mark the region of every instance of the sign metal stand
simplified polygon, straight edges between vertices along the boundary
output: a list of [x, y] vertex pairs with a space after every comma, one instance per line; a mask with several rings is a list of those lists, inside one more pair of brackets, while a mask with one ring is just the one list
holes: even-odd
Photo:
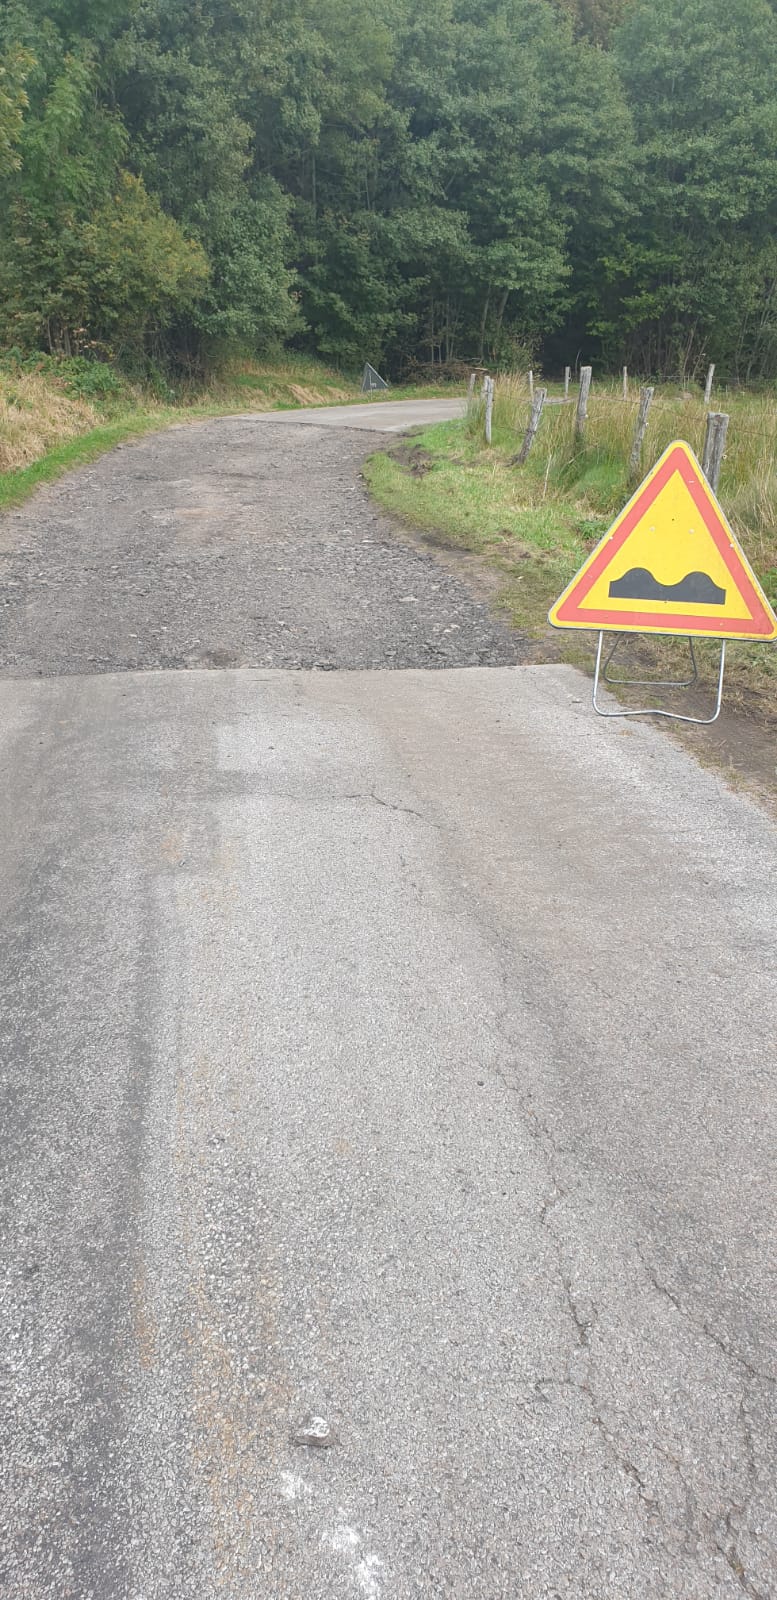
[[614, 710], [602, 707], [597, 701], [600, 680], [613, 686], [629, 686], [665, 688], [690, 688], [698, 682], [698, 669], [693, 640], [689, 638], [693, 675], [687, 680], [661, 680], [614, 678], [608, 675], [608, 670], [618, 645], [623, 635], [618, 635], [602, 666], [602, 656], [604, 641], [604, 631], [599, 631], [592, 697], [593, 708], [598, 715], [605, 718], [618, 718], [649, 715], [662, 717], [696, 725], [710, 725], [718, 719], [721, 711], [726, 654], [726, 640], [721, 641], [715, 708], [712, 717], [700, 718], [657, 707], [625, 708]]
[[373, 393], [379, 391], [384, 391], [388, 389], [388, 384], [370, 363], [365, 363], [363, 372], [361, 389], [363, 393], [367, 393], [371, 398]]

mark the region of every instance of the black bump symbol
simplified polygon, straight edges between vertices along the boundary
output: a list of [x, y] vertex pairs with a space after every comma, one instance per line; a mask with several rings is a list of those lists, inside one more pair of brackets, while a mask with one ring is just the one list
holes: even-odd
[[662, 585], [646, 568], [632, 568], [619, 579], [610, 582], [609, 597], [638, 600], [671, 601], [684, 603], [723, 606], [726, 600], [726, 591], [715, 584], [707, 574], [697, 571], [691, 572], [674, 585]]

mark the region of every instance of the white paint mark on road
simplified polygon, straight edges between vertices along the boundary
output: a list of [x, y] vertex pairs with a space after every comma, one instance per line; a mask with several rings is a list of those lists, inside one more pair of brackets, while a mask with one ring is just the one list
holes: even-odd
[[380, 1588], [379, 1575], [383, 1568], [383, 1562], [373, 1553], [363, 1549], [363, 1539], [358, 1530], [344, 1520], [344, 1512], [340, 1511], [341, 1520], [330, 1534], [324, 1534], [323, 1539], [338, 1553], [350, 1559], [353, 1565], [353, 1573], [360, 1590], [367, 1600], [380, 1600]]
[[370, 1600], [379, 1600], [380, 1592], [380, 1586], [378, 1580], [378, 1574], [382, 1569], [383, 1564], [374, 1554], [366, 1553], [364, 1557], [359, 1563], [356, 1570], [357, 1579], [364, 1595]]
[[358, 1549], [361, 1545], [361, 1537], [356, 1529], [342, 1522], [335, 1529], [329, 1539], [333, 1549], [339, 1553], [349, 1553]]
[[304, 1479], [300, 1476], [285, 1470], [281, 1475], [280, 1493], [287, 1501], [296, 1501], [309, 1491]]

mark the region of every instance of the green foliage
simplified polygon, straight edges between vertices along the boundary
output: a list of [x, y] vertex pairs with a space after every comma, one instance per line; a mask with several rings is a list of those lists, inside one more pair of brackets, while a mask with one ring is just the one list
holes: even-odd
[[9, 223], [0, 238], [0, 334], [10, 345], [42, 343], [69, 356], [93, 348], [117, 352], [142, 340], [196, 298], [207, 280], [207, 265], [201, 249], [181, 231], [139, 179], [120, 165], [127, 152], [127, 133], [118, 114], [99, 101], [99, 67], [91, 45], [84, 44], [61, 59], [50, 75], [38, 63], [29, 76], [29, 102], [17, 145], [19, 162], [0, 183], [0, 201]]
[[777, 21], [766, 0], [730, 0], [722, 9], [716, 0], [635, 0], [616, 39], [616, 60], [633, 111], [639, 151], [640, 215], [617, 256], [607, 260], [608, 276], [617, 289], [615, 332], [626, 332], [641, 362], [652, 370], [695, 371], [709, 356], [739, 376], [774, 368], [775, 227], [777, 212]]
[[370, 358], [398, 374], [410, 363], [444, 367], [465, 359], [508, 363], [529, 347], [566, 362], [578, 351], [637, 369], [694, 374], [710, 358], [735, 379], [777, 375], [777, 18], [763, 0], [583, 0], [200, 0], [7, 0], [0, 20], [0, 341], [73, 353], [112, 352], [129, 365], [201, 366], [218, 346], [261, 352], [285, 340], [349, 366]]
[[33, 56], [19, 45], [6, 51], [0, 58], [0, 178], [18, 169], [21, 163], [18, 146], [22, 134], [24, 114], [29, 102], [25, 88], [26, 78], [34, 63]]
[[106, 362], [79, 356], [68, 358], [47, 356], [43, 354], [12, 359], [12, 352], [3, 362], [3, 367], [7, 369], [53, 375], [66, 392], [78, 398], [93, 401], [111, 401], [125, 393], [125, 384], [114, 366]]
[[626, 14], [633, 0], [557, 0], [558, 5], [572, 18], [577, 35], [586, 38], [596, 45], [606, 47], [610, 44], [614, 32]]
[[289, 199], [271, 179], [265, 179], [254, 198], [245, 198], [210, 231], [211, 281], [193, 316], [197, 327], [214, 339], [254, 349], [267, 349], [292, 334], [298, 325], [298, 310], [291, 294], [293, 278], [287, 264], [291, 243], [288, 219]]

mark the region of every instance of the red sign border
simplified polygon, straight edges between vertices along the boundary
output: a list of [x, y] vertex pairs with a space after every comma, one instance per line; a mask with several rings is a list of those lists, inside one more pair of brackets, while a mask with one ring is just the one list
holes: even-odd
[[[577, 583], [554, 609], [554, 624], [560, 626], [574, 624], [601, 629], [610, 628], [667, 631], [661, 624], [669, 624], [671, 631], [690, 633], [703, 629], [708, 635], [722, 637], [746, 630], [770, 638], [774, 636], [774, 624], [763, 604], [729, 530], [701, 482], [701, 470], [679, 444], [671, 447], [657, 474], [644, 486], [612, 536], [606, 536], [594, 561], [583, 571]], [[676, 471], [680, 473], [741, 597], [750, 610], [750, 628], [747, 620], [695, 614], [624, 612], [580, 610], [582, 602]]]

